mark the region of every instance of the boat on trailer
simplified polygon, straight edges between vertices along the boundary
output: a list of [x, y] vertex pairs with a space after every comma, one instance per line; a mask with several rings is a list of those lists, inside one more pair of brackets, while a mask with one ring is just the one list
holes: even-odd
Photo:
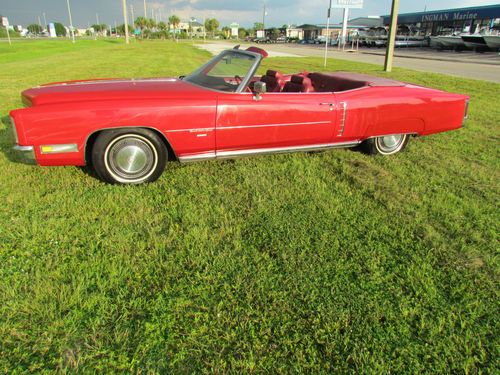
[[484, 39], [487, 46], [491, 49], [495, 51], [500, 50], [500, 35], [484, 35], [483, 38]]

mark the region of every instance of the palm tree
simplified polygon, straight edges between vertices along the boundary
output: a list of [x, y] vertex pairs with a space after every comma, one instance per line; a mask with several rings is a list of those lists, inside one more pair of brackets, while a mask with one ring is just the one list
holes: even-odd
[[144, 17], [140, 16], [136, 18], [135, 23], [141, 30], [141, 36], [143, 39], [144, 35], [144, 31], [148, 24], [148, 20]]
[[161, 35], [162, 41], [168, 35], [166, 29], [167, 31], [167, 24], [165, 22], [161, 21], [160, 21], [157, 26], [157, 28], [161, 31]]
[[152, 32], [153, 30], [157, 25], [155, 20], [153, 19], [148, 19], [147, 22], [147, 26]]
[[176, 38], [176, 31], [177, 27], [180, 23], [180, 18], [178, 16], [174, 15], [173, 15], [169, 17], [169, 22], [172, 26], [174, 30], [174, 35]]

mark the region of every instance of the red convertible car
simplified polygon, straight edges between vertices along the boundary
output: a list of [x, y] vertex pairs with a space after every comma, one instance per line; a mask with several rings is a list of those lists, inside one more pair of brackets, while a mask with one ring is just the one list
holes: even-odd
[[168, 160], [176, 160], [182, 162], [230, 158], [248, 155], [359, 146], [372, 154], [390, 155], [402, 151], [411, 136], [421, 136], [460, 128], [467, 117], [469, 97], [378, 77], [344, 72], [331, 73], [313, 72], [286, 74], [270, 69], [263, 77], [255, 76], [260, 63], [268, 54], [255, 46], [243, 51], [237, 47], [219, 54], [190, 75], [177, 78], [133, 79], [113, 79], [51, 83], [26, 90], [21, 94], [25, 108], [10, 111], [16, 143], [15, 150], [40, 166], [90, 165], [102, 180], [112, 183], [133, 184], [155, 181], [162, 173]]

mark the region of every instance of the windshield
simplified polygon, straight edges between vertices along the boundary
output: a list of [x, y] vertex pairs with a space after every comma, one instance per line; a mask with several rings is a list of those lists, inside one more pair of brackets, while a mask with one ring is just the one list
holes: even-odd
[[184, 79], [184, 80], [206, 88], [222, 91], [231, 92], [237, 92], [239, 87], [241, 91], [251, 77], [249, 75], [253, 74], [255, 64], [257, 63], [257, 57], [249, 53], [243, 53], [239, 51], [225, 51], [211, 60], [199, 69]]

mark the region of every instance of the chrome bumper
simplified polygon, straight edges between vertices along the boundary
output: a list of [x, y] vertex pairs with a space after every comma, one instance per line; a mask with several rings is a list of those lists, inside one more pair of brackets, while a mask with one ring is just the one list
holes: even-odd
[[15, 160], [14, 161], [27, 164], [36, 164], [35, 154], [33, 146], [21, 146], [16, 144], [13, 148], [15, 152], [13, 156]]

